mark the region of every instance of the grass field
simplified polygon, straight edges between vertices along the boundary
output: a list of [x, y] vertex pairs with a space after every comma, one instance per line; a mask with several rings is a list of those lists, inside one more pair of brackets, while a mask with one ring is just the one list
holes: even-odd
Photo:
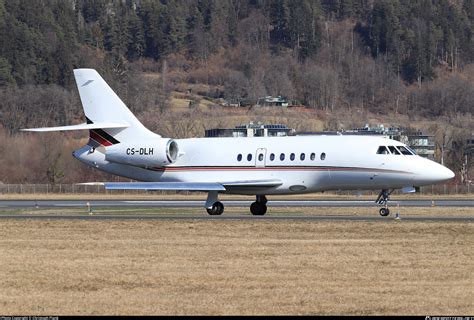
[[[200, 207], [187, 208], [141, 207], [92, 207], [92, 213], [89, 212], [88, 208], [85, 204], [83, 207], [59, 208], [37, 208], [33, 207], [29, 208], [0, 208], [0, 216], [4, 214], [51, 215], [59, 214], [64, 215], [81, 215], [88, 216], [89, 214], [96, 215], [112, 215], [116, 216], [125, 215], [152, 215], [156, 216], [161, 215], [181, 215], [192, 218], [194, 216], [198, 217], [207, 216], [205, 209]], [[330, 207], [273, 207], [269, 206], [266, 216], [326, 216], [330, 215], [335, 216], [373, 216], [378, 217], [378, 207]], [[390, 207], [391, 215], [386, 219], [392, 219], [398, 212], [401, 218], [409, 216], [412, 217], [432, 216], [445, 217], [451, 216], [460, 217], [474, 217], [474, 208], [468, 207], [452, 207], [448, 208], [444, 207], [398, 207], [394, 205]], [[251, 215], [248, 207], [226, 207], [223, 215]]]
[[[359, 315], [408, 314], [422, 315], [435, 314], [474, 314], [474, 224], [467, 222], [414, 222], [389, 219], [385, 222], [342, 221], [232, 220], [199, 221], [191, 220], [115, 220], [111, 221], [49, 220], [0, 220], [0, 314], [54, 314], [67, 315], [90, 314], [162, 314], [197, 315], [244, 314], [355, 314]], [[446, 208], [425, 208], [441, 215]], [[335, 215], [338, 208], [321, 209]], [[373, 208], [359, 208], [369, 215]], [[429, 210], [412, 214], [435, 214]]]

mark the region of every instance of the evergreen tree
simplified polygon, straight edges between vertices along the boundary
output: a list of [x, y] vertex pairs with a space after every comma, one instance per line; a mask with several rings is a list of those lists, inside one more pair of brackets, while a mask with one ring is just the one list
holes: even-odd
[[187, 19], [187, 35], [186, 39], [188, 44], [188, 52], [191, 56], [195, 56], [201, 58], [205, 58], [207, 55], [207, 49], [205, 41], [205, 28], [203, 15], [196, 4], [191, 5], [189, 15]]
[[3, 57], [0, 57], [0, 87], [11, 85], [15, 83], [15, 82], [11, 74], [11, 66], [8, 61], [8, 60]]
[[269, 3], [269, 11], [271, 27], [270, 36], [271, 43], [276, 46], [277, 49], [280, 46], [291, 47], [291, 38], [289, 25], [290, 15], [288, 4], [285, 0], [274, 0]]
[[162, 38], [161, 32], [159, 28], [159, 12], [161, 6], [159, 2], [151, 1], [144, 1], [140, 9], [139, 14], [143, 22], [145, 45], [145, 49], [144, 56], [158, 59], [161, 53], [161, 49], [159, 46], [160, 41]]
[[312, 5], [310, 1], [306, 0], [299, 2], [289, 2], [289, 27], [290, 41], [293, 48], [297, 51], [300, 58], [304, 60], [307, 56], [313, 56], [316, 52], [319, 44], [320, 32], [318, 20], [318, 9], [316, 6]]
[[132, 61], [137, 59], [143, 56], [145, 52], [145, 39], [143, 25], [142, 21], [136, 13], [137, 12], [133, 12], [130, 17], [127, 35], [128, 35], [127, 44], [127, 58]]

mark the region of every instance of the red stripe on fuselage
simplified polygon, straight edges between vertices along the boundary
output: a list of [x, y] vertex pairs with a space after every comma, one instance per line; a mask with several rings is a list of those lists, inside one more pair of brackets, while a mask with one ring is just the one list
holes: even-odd
[[153, 171], [168, 172], [173, 172], [196, 171], [364, 171], [375, 172], [408, 173], [408, 172], [392, 170], [371, 168], [342, 167], [329, 167], [307, 166], [282, 166], [260, 167], [246, 167], [229, 166], [225, 167], [160, 167], [150, 168], [148, 169]]

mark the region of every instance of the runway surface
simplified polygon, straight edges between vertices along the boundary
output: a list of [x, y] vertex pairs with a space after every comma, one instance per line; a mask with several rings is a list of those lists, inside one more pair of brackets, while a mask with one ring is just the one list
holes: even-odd
[[[143, 214], [131, 214], [127, 213], [119, 214], [89, 213], [77, 214], [44, 214], [40, 213], [22, 214], [9, 214], [7, 209], [56, 208], [87, 208], [87, 202], [92, 209], [99, 208], [188, 208], [203, 207], [205, 201], [185, 200], [174, 200], [152, 201], [120, 200], [115, 201], [105, 200], [96, 200], [92, 201], [82, 200], [47, 200], [37, 201], [15, 200], [13, 201], [0, 201], [0, 210], [4, 208], [4, 213], [0, 214], [0, 219], [48, 219], [71, 220], [194, 220], [295, 220], [316, 221], [324, 220], [347, 221], [366, 221], [389, 222], [394, 220], [394, 215], [387, 217], [382, 217], [378, 215], [376, 210], [373, 215], [318, 215], [278, 214], [272, 215], [271, 213], [264, 216], [254, 216], [249, 213], [241, 214], [224, 214], [220, 216], [210, 216], [203, 210], [202, 214], [197, 213]], [[374, 201], [364, 200], [317, 200], [279, 200], [275, 201], [268, 201], [267, 206], [272, 207], [380, 207]], [[433, 202], [429, 200], [402, 200], [390, 202], [390, 206], [394, 207], [398, 204], [402, 207], [428, 207], [432, 206], [443, 207], [474, 207], [474, 200], [437, 200]], [[474, 222], [474, 216], [411, 216], [405, 213], [399, 220], [418, 221]], [[252, 201], [231, 200], [229, 201], [222, 201], [226, 207], [249, 207]]]
[[[173, 208], [186, 208], [203, 207], [205, 201], [189, 200], [94, 200], [90, 201], [86, 200], [1, 200], [0, 203], [0, 208], [32, 208], [36, 207], [45, 208], [56, 208], [61, 207], [65, 208], [78, 207], [84, 207], [89, 203], [91, 207], [150, 207]], [[381, 207], [372, 200], [270, 200], [267, 204], [268, 207]], [[443, 207], [474, 207], [474, 200], [453, 200], [445, 199], [443, 200], [410, 200], [390, 201], [389, 206], [393, 207], [399, 205], [402, 207], [428, 207], [432, 206]], [[245, 200], [231, 200], [227, 201], [223, 200], [224, 207], [249, 207], [253, 201]]]

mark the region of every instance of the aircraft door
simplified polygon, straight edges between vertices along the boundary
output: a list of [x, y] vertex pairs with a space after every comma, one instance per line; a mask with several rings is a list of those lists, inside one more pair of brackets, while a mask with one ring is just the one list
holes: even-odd
[[265, 167], [266, 155], [266, 149], [264, 148], [260, 148], [256, 150], [255, 161], [256, 161], [255, 163], [256, 167]]

